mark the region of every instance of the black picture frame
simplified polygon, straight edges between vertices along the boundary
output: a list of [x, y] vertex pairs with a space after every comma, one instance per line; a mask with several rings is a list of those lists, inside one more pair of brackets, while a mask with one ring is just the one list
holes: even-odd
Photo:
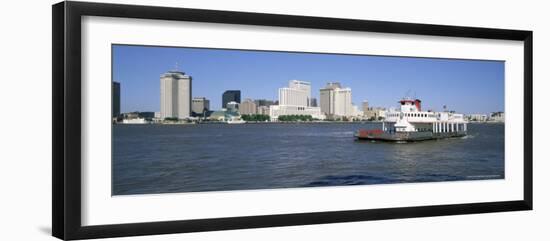
[[[52, 6], [53, 41], [52, 46], [53, 78], [52, 163], [53, 187], [52, 202], [52, 235], [64, 240], [176, 233], [313, 224], [389, 219], [511, 211], [532, 210], [533, 202], [532, 173], [533, 169], [532, 154], [532, 122], [533, 90], [532, 73], [533, 35], [532, 31], [436, 25], [299, 16], [161, 7], [81, 2], [61, 2]], [[417, 206], [413, 207], [358, 210], [347, 210], [323, 212], [203, 219], [106, 225], [92, 226], [82, 226], [81, 221], [81, 94], [81, 20], [82, 16], [95, 16], [183, 21], [305, 28], [439, 36], [443, 36], [524, 41], [524, 168], [523, 199], [496, 202], [468, 203], [451, 205]]]

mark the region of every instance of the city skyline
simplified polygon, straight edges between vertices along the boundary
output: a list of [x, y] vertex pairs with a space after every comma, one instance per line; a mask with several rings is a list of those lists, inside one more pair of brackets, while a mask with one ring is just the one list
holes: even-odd
[[210, 101], [211, 109], [221, 109], [222, 95], [226, 90], [241, 90], [241, 98], [277, 100], [279, 88], [293, 79], [311, 82], [311, 98], [319, 99], [319, 91], [329, 82], [339, 82], [353, 91], [352, 102], [359, 108], [364, 100], [368, 100], [371, 106], [396, 107], [398, 100], [407, 95], [422, 99], [427, 109], [442, 110], [445, 104], [449, 109], [468, 114], [504, 111], [504, 62], [496, 61], [461, 60], [353, 55], [231, 50], [113, 45], [113, 80], [121, 83], [121, 112], [142, 111], [159, 111], [160, 101], [158, 76], [179, 66], [178, 70], [193, 77], [193, 97], [205, 97]]

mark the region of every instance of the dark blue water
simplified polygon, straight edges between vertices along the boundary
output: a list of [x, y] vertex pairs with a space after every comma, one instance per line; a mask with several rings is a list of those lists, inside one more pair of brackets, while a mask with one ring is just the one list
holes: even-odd
[[353, 140], [353, 132], [360, 128], [373, 128], [380, 124], [248, 124], [238, 125], [216, 124], [195, 125], [113, 125], [113, 195], [210, 191], [353, 185], [492, 179], [504, 179], [504, 124], [469, 124], [467, 137], [410, 143], [395, 143], [360, 141]]

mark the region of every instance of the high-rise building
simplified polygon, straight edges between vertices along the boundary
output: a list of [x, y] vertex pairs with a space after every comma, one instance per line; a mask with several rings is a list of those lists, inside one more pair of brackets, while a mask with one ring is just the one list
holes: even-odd
[[340, 89], [336, 89], [335, 92], [335, 105], [334, 114], [337, 116], [341, 116], [345, 117], [352, 116], [353, 114], [352, 100], [352, 96], [351, 89], [349, 88], [344, 88]]
[[185, 73], [177, 71], [170, 71], [160, 75], [160, 80], [161, 112], [160, 110], [161, 119], [172, 118], [184, 119], [191, 116], [192, 80], [191, 76], [185, 74]]
[[247, 115], [252, 114], [257, 114], [257, 106], [255, 102], [251, 99], [245, 99], [239, 106], [239, 110], [240, 114], [244, 115], [247, 114]]
[[118, 117], [120, 114], [120, 83], [118, 82], [113, 81], [112, 84], [112, 117]]
[[228, 90], [224, 92], [222, 96], [222, 108], [227, 108], [227, 103], [232, 102], [241, 103], [241, 91], [239, 90]]
[[363, 113], [367, 113], [369, 110], [369, 104], [367, 100], [364, 100], [362, 103], [362, 109]]
[[303, 81], [297, 80], [292, 80], [290, 81], [289, 82], [289, 88], [296, 90], [301, 90], [305, 92], [306, 94], [306, 106], [311, 106], [311, 86], [310, 82]]
[[311, 98], [310, 101], [310, 106], [313, 107], [318, 107], [317, 100], [316, 98]]
[[341, 86], [339, 82], [329, 82], [325, 88], [320, 89], [320, 106], [321, 110], [325, 115], [329, 116], [334, 114], [334, 91], [332, 90], [336, 89], [341, 88]]
[[269, 114], [272, 120], [273, 121], [277, 121], [279, 116], [288, 115], [310, 115], [316, 119], [325, 119], [324, 114], [323, 116], [319, 107], [313, 107], [309, 106], [311, 97], [310, 84], [309, 82], [295, 80], [289, 81], [289, 87], [283, 87], [279, 89], [279, 98], [278, 105], [271, 105], [269, 108]]
[[308, 101], [307, 94], [304, 90], [291, 88], [289, 87], [282, 87], [284, 88], [279, 88], [279, 94], [278, 92], [279, 100], [279, 105], [294, 106], [308, 106]]
[[201, 114], [210, 109], [210, 101], [204, 97], [194, 97], [192, 100], [192, 110], [194, 113]]
[[329, 82], [326, 87], [320, 90], [320, 103], [321, 111], [326, 115], [330, 117], [335, 118], [348, 117], [353, 115], [352, 99], [351, 92], [351, 88], [342, 88], [341, 84], [337, 82]]

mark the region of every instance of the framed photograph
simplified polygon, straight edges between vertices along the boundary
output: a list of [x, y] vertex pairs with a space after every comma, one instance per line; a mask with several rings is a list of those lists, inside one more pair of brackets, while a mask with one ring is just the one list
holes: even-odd
[[238, 12], [78, 2], [53, 4], [53, 235], [61, 239], [80, 239], [298, 225], [525, 210], [532, 210], [532, 32], [528, 31]]

